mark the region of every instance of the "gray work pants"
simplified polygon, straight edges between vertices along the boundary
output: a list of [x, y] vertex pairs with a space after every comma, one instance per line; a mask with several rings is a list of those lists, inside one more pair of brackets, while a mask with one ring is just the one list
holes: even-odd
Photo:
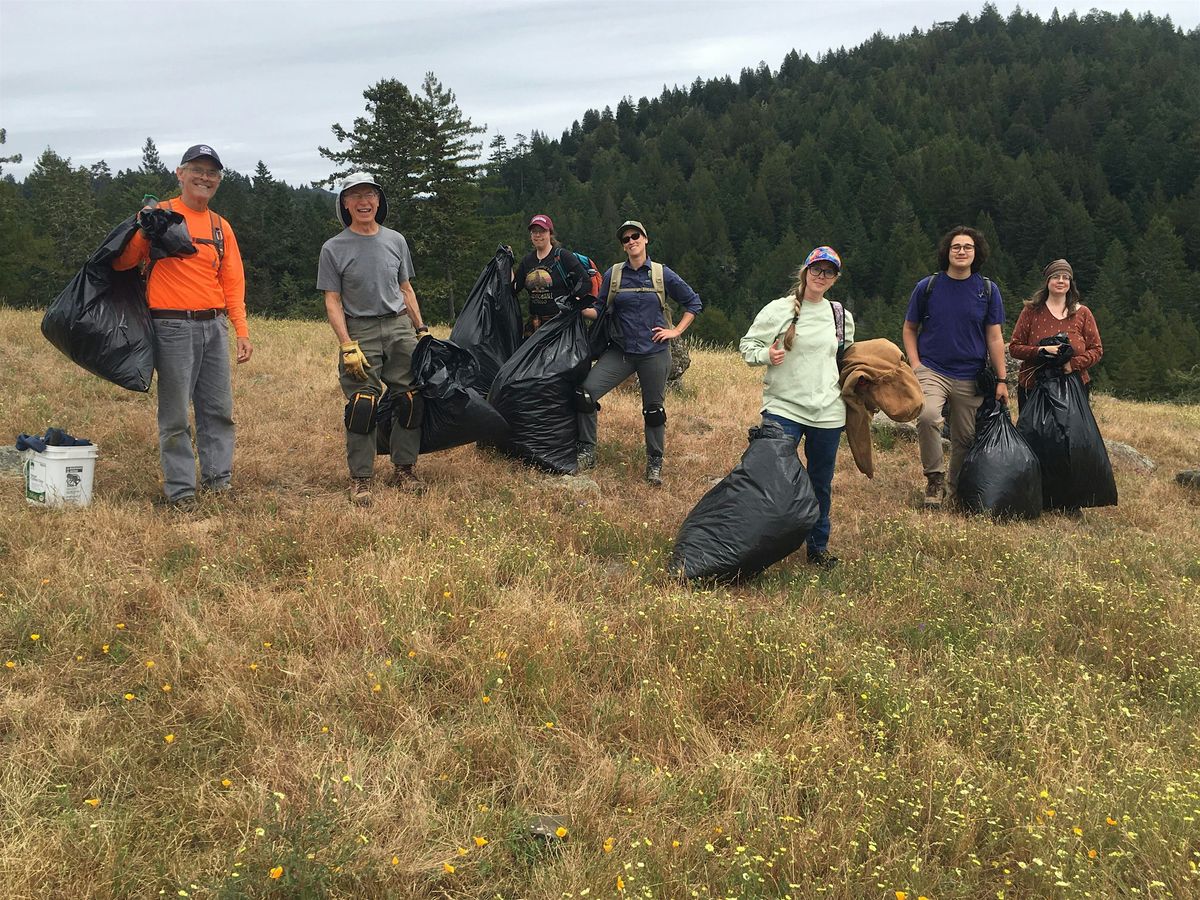
[[[201, 487], [219, 491], [230, 484], [235, 440], [228, 319], [222, 314], [211, 320], [152, 319], [157, 374], [159, 452], [166, 498], [172, 502], [195, 495], [197, 486], [196, 455], [199, 457]], [[195, 409], [195, 454], [189, 420], [189, 405]]]
[[[357, 341], [371, 368], [366, 370], [367, 381], [359, 381], [347, 374], [339, 359], [339, 381], [347, 401], [352, 401], [355, 393], [371, 393], [378, 399], [383, 394], [383, 384], [391, 391], [408, 391], [413, 387], [412, 355], [417, 343], [415, 329], [410, 318], [405, 314], [385, 318], [363, 317], [346, 317], [346, 323], [350, 338]], [[352, 477], [364, 478], [372, 476], [377, 449], [376, 431], [373, 426], [367, 435], [346, 431], [347, 462]], [[420, 428], [407, 429], [396, 426], [391, 430], [390, 457], [395, 465], [410, 465], [416, 463], [420, 445]]]
[[[582, 387], [596, 402], [635, 373], [638, 375], [641, 388], [643, 410], [656, 410], [663, 406], [667, 379], [671, 366], [671, 355], [667, 350], [646, 354], [627, 354], [615, 346], [610, 346], [591, 370]], [[580, 445], [584, 450], [594, 448], [597, 438], [597, 413], [578, 413], [577, 419]], [[647, 456], [661, 458], [664, 454], [665, 424], [652, 426], [647, 424], [644, 429]]]

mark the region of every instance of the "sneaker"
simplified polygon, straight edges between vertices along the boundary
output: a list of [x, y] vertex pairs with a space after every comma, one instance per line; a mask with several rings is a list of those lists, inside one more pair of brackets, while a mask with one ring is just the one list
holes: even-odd
[[927, 482], [924, 494], [924, 506], [928, 509], [936, 509], [941, 508], [945, 495], [945, 478], [944, 473], [932, 473], [927, 476]]
[[652, 485], [659, 486], [663, 485], [662, 470], [663, 461], [662, 457], [649, 457], [647, 461], [645, 480]]
[[816, 550], [808, 549], [806, 563], [818, 567], [828, 570], [833, 568], [838, 564], [839, 559], [824, 550]]
[[422, 493], [425, 488], [425, 484], [415, 473], [413, 464], [406, 465], [395, 465], [389, 484], [403, 491], [413, 493]]
[[581, 474], [584, 472], [595, 468], [596, 464], [595, 447], [589, 447], [587, 448], [581, 448], [578, 452], [576, 461], [577, 463], [577, 470], [576, 474]]
[[351, 477], [350, 482], [349, 494], [350, 502], [354, 505], [360, 507], [369, 507], [372, 503], [372, 478], [368, 477]]

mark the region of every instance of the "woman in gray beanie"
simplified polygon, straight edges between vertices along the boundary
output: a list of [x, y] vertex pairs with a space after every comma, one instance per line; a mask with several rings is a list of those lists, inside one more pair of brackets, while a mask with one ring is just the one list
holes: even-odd
[[[1023, 406], [1040, 370], [1046, 367], [1063, 367], [1066, 372], [1079, 372], [1086, 389], [1091, 377], [1087, 370], [1101, 359], [1103, 351], [1100, 335], [1092, 313], [1083, 303], [1071, 265], [1064, 259], [1057, 259], [1046, 266], [1043, 273], [1045, 281], [1039, 290], [1026, 301], [1013, 330], [1009, 348], [1011, 355], [1021, 361], [1018, 379], [1018, 403]], [[1038, 342], [1064, 333], [1069, 340], [1069, 345], [1055, 343], [1044, 345]]]

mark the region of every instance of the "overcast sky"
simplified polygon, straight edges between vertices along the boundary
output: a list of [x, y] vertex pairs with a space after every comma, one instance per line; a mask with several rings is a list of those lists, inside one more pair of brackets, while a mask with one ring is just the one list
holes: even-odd
[[[646, 0], [622, 4], [559, 0], [324, 0], [315, 3], [292, 0], [140, 0], [0, 0], [0, 123], [9, 139], [0, 156], [23, 153], [24, 163], [4, 168], [21, 180], [47, 146], [83, 167], [104, 158], [114, 172], [139, 165], [144, 139], [152, 136], [170, 167], [192, 143], [212, 143], [226, 166], [249, 174], [261, 159], [277, 177], [296, 185], [328, 176], [333, 167], [318, 155], [317, 145], [332, 146], [332, 123], [348, 126], [364, 109], [363, 90], [383, 79], [396, 78], [416, 90], [429, 70], [455, 93], [465, 116], [489, 129], [484, 145], [498, 132], [508, 138], [537, 129], [555, 138], [588, 108], [615, 107], [622, 97], [657, 96], [665, 86], [682, 85], [766, 63], [775, 71], [790, 48], [814, 56], [841, 45], [851, 49], [877, 31], [893, 36], [982, 9], [980, 0], [967, 5], [961, 0], [855, 0], [821, 5], [795, 0]], [[1078, 8], [1169, 15], [1176, 25], [1190, 31], [1200, 25], [1200, 0], [1157, 0], [1127, 3], [1086, 0]], [[1020, 7], [1046, 18], [1056, 5], [1064, 14], [1072, 7], [1049, 0], [1025, 0]], [[999, 2], [1001, 15], [1008, 15], [1016, 4]]]

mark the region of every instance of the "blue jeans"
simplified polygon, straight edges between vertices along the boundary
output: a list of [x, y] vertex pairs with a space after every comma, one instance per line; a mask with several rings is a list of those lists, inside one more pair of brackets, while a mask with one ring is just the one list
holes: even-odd
[[819, 517], [807, 540], [809, 553], [826, 551], [831, 529], [830, 519], [832, 482], [842, 428], [821, 428], [802, 424], [771, 413], [763, 412], [763, 418], [780, 425], [788, 436], [794, 440], [798, 449], [802, 437], [807, 471], [818, 502]]

